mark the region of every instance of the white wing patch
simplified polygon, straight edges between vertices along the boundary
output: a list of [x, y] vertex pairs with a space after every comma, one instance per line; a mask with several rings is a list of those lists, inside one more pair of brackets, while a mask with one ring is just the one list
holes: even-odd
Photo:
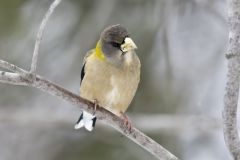
[[92, 131], [95, 125], [96, 119], [95, 115], [93, 115], [85, 111], [83, 111], [77, 123], [74, 127], [75, 129], [79, 129], [83, 127], [89, 131]]

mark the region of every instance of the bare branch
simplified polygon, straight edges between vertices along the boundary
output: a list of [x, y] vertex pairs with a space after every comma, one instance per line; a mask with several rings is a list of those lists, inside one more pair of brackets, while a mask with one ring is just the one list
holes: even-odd
[[13, 73], [2, 71], [0, 71], [0, 81], [1, 83], [5, 83], [15, 85], [28, 85], [27, 80], [23, 79], [21, 75], [17, 73]]
[[32, 59], [31, 67], [30, 72], [32, 74], [35, 76], [37, 65], [39, 51], [40, 45], [42, 38], [45, 27], [50, 17], [54, 11], [55, 9], [61, 1], [62, 0], [54, 0], [54, 2], [53, 2], [48, 10], [45, 15], [42, 21], [38, 31], [36, 40], [33, 54]]
[[[115, 115], [108, 111], [102, 107], [96, 111], [97, 118], [102, 120], [106, 123], [114, 128], [145, 149], [158, 158], [162, 160], [172, 160], [179, 159], [173, 155], [156, 142], [149, 137], [148, 137], [141, 132], [135, 128], [134, 127], [131, 133], [126, 133], [121, 119]], [[71, 103], [71, 104], [79, 106], [83, 109], [91, 113], [95, 112], [94, 111], [94, 104], [89, 101], [84, 99], [53, 83], [38, 76], [37, 75], [36, 80], [33, 84], [33, 86], [41, 90], [51, 94]]]
[[22, 69], [17, 66], [5, 61], [0, 59], [0, 68], [3, 68], [13, 72], [18, 73], [23, 76], [27, 76], [28, 74], [28, 72]]
[[226, 91], [224, 99], [223, 120], [223, 129], [225, 142], [230, 152], [234, 158], [236, 160], [240, 160], [240, 143], [238, 131], [237, 126], [237, 109], [239, 93], [240, 71], [240, 45], [239, 41], [240, 33], [240, 25], [239, 20], [240, 14], [239, 9], [240, 11], [240, 1], [236, 0], [228, 0], [229, 35], [229, 44], [227, 53], [228, 61], [228, 71], [227, 78]]
[[[34, 87], [39, 89], [49, 94], [53, 95], [74, 105], [78, 106], [83, 110], [85, 110], [91, 113], [95, 112], [94, 111], [94, 104], [91, 102], [87, 100], [82, 98], [77, 95], [50, 81], [45, 79], [38, 75], [36, 75], [36, 79], [32, 81], [28, 81], [28, 79], [24, 77], [19, 77], [16, 82], [16, 79], [14, 79], [18, 76], [12, 73], [5, 74], [6, 72], [2, 73], [1, 75], [0, 73], [0, 82], [4, 81], [9, 80], [9, 83], [19, 85], [25, 85]], [[99, 120], [101, 120], [107, 124], [111, 126], [142, 147], [143, 148], [159, 159], [164, 160], [177, 160], [178, 158], [176, 157], [171, 153], [149, 137], [144, 134], [135, 128], [133, 128], [131, 133], [126, 133], [125, 130], [122, 120], [117, 116], [102, 107], [98, 107], [100, 108], [96, 111], [96, 115]]]

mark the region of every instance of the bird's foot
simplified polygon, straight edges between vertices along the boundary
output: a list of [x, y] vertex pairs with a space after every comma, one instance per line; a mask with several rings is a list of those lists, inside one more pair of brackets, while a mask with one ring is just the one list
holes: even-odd
[[123, 120], [123, 125], [125, 128], [125, 130], [123, 131], [127, 132], [127, 130], [130, 134], [132, 131], [132, 125], [127, 115], [122, 112], [120, 112], [120, 116]]

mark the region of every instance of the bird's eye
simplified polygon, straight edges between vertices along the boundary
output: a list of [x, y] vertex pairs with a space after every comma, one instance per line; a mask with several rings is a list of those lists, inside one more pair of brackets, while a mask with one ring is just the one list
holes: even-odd
[[121, 44], [114, 42], [111, 43], [113, 47], [120, 48]]

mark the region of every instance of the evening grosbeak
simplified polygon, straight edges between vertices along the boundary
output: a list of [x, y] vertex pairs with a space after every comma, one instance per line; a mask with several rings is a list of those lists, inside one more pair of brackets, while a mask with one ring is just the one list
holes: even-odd
[[[90, 50], [85, 56], [81, 73], [80, 92], [80, 96], [93, 102], [103, 107], [118, 116], [122, 117], [125, 124], [130, 124], [127, 117], [124, 113], [127, 109], [131, 102], [136, 92], [140, 79], [140, 60], [134, 50], [138, 48], [131, 38], [128, 32], [125, 28], [118, 24], [107, 27], [101, 34], [100, 38], [96, 45], [95, 49]], [[77, 129], [84, 127], [91, 132], [95, 125], [96, 119], [95, 115], [93, 115], [85, 111], [83, 111], [78, 120], [74, 128]]]

